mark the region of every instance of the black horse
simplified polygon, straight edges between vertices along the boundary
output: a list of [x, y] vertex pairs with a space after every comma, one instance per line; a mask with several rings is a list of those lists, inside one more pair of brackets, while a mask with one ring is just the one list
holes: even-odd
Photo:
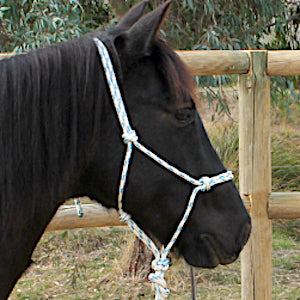
[[[155, 37], [169, 6], [169, 1], [152, 12], [142, 17], [147, 2], [142, 2], [129, 11], [116, 27], [106, 32], [95, 32], [76, 40], [0, 61], [0, 300], [6, 299], [18, 279], [31, 262], [31, 255], [47, 225], [61, 204], [68, 198], [86, 195], [108, 207], [117, 207], [116, 198], [125, 147], [120, 138], [121, 132], [93, 38], [97, 37], [105, 43], [113, 60], [131, 121], [144, 144], [177, 167], [194, 177], [211, 176], [226, 171], [211, 145], [195, 107], [193, 80], [176, 54], [163, 42]], [[176, 250], [190, 265], [209, 268], [234, 261], [248, 239], [250, 228], [250, 218], [232, 181], [215, 186], [211, 191], [198, 194], [196, 203], [191, 215], [175, 245]], [[162, 243], [168, 242], [184, 212], [187, 200], [193, 186], [162, 168], [135, 150], [124, 197], [124, 209], [131, 214], [138, 225]]]

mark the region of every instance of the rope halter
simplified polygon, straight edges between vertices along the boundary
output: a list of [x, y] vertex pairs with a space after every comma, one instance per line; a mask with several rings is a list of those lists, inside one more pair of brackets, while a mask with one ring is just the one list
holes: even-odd
[[[121, 127], [123, 131], [122, 137], [124, 142], [127, 146], [119, 187], [118, 200], [118, 211], [120, 220], [127, 224], [139, 239], [144, 242], [154, 255], [155, 258], [152, 262], [152, 269], [155, 271], [149, 275], [149, 279], [152, 283], [155, 290], [155, 300], [163, 300], [171, 293], [167, 286], [164, 276], [169, 267], [169, 261], [167, 257], [172, 247], [176, 241], [184, 226], [194, 205], [196, 195], [199, 191], [203, 192], [208, 191], [215, 185], [231, 180], [233, 177], [232, 171], [228, 171], [213, 177], [201, 177], [198, 181], [176, 168], [172, 166], [138, 142], [138, 137], [135, 131], [131, 128], [113, 68], [112, 63], [107, 50], [103, 43], [98, 39], [94, 38], [103, 66], [113, 101]], [[159, 164], [168, 170], [196, 186], [191, 193], [186, 210], [176, 230], [167, 246], [159, 251], [154, 243], [138, 226], [131, 218], [131, 216], [123, 210], [122, 201], [132, 150], [132, 145]]]

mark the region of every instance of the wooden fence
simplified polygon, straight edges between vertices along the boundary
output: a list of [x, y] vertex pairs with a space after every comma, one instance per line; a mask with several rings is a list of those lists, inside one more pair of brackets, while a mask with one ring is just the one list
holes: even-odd
[[[193, 75], [239, 74], [239, 128], [240, 192], [243, 200], [252, 218], [252, 233], [250, 239], [241, 255], [242, 289], [242, 300], [272, 300], [272, 219], [287, 219], [300, 218], [300, 192], [282, 193], [271, 193], [270, 107], [270, 76], [300, 75], [300, 51], [268, 51], [264, 50], [234, 51], [224, 51], [212, 50], [210, 51], [181, 51], [177, 52], [190, 69]], [[77, 218], [75, 206], [65, 206], [61, 207], [46, 230], [56, 230], [89, 227], [114, 226], [122, 225], [118, 220], [117, 212], [112, 209], [107, 209], [97, 204], [86, 204], [83, 209], [85, 215], [81, 218]], [[0, 54], [0, 58], [7, 56]]]

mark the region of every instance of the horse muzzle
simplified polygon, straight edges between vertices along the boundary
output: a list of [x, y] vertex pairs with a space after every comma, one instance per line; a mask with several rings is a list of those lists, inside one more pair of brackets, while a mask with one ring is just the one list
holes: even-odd
[[233, 244], [227, 245], [228, 241], [222, 242], [215, 237], [211, 234], [205, 233], [199, 235], [197, 239], [197, 244], [196, 248], [192, 247], [178, 250], [182, 256], [183, 256], [187, 263], [195, 267], [209, 268], [213, 268], [219, 265], [219, 264], [224, 265], [229, 264], [233, 262], [238, 258], [239, 254], [248, 240], [250, 235], [251, 229], [251, 222], [245, 224], [241, 231], [239, 236]]

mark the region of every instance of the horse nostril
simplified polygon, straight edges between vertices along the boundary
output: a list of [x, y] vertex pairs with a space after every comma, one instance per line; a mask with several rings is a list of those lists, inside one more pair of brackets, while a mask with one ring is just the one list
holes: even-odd
[[245, 224], [241, 233], [240, 238], [240, 243], [242, 247], [246, 244], [249, 238], [251, 231], [251, 223], [249, 222]]

